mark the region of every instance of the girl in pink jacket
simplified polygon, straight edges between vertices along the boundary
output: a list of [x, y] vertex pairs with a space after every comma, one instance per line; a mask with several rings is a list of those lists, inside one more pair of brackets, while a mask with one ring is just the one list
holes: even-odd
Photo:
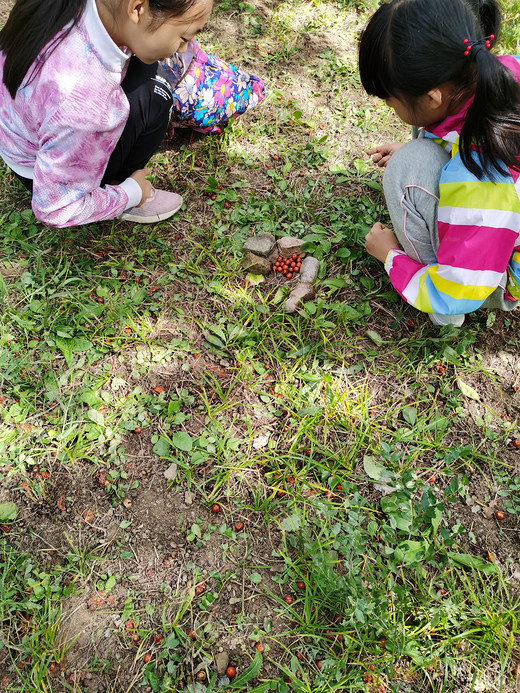
[[167, 129], [172, 105], [171, 87], [158, 62], [183, 51], [209, 18], [213, 0], [17, 0], [5, 26], [0, 32], [0, 156], [31, 193], [33, 210], [39, 221], [52, 226], [65, 227], [116, 218], [143, 223], [150, 223], [169, 218], [180, 208], [183, 199], [175, 193], [153, 189], [146, 177], [150, 170], [144, 167], [158, 147]]

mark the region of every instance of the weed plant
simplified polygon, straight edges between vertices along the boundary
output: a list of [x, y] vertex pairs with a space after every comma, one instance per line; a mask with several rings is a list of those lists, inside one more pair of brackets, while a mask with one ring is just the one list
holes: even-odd
[[[400, 302], [383, 271], [364, 252], [364, 237], [375, 221], [387, 219], [379, 175], [363, 152], [382, 137], [408, 135], [384, 106], [362, 95], [356, 69], [355, 40], [375, 2], [282, 2], [265, 14], [255, 4], [224, 0], [206, 36], [206, 47], [266, 77], [269, 95], [263, 105], [212, 139], [180, 135], [153, 159], [156, 180], [183, 193], [186, 201], [178, 219], [146, 228], [114, 222], [65, 230], [44, 228], [33, 218], [29, 200], [4, 167], [0, 182], [0, 462], [0, 689], [25, 692], [83, 690], [92, 676], [113, 690], [287, 692], [514, 690], [519, 655], [519, 601], [514, 560], [500, 544], [519, 530], [520, 481], [513, 465], [516, 418], [503, 414], [504, 384], [489, 363], [488, 334], [497, 320], [497, 350], [518, 352], [518, 318], [476, 313], [463, 328], [436, 330]], [[240, 262], [243, 240], [259, 232], [302, 238], [305, 251], [320, 260], [316, 297], [291, 316], [282, 310], [290, 286], [274, 279], [246, 287]], [[148, 589], [139, 559], [151, 539], [142, 537], [142, 504], [159, 491], [175, 521], [177, 547], [165, 558], [153, 547], [164, 568], [175, 562], [175, 578]], [[118, 651], [95, 651], [75, 670], [75, 640], [61, 638], [62, 610], [81, 595], [92, 613], [105, 598]], [[233, 644], [237, 676], [218, 676], [212, 659], [220, 643]], [[504, 49], [518, 52], [517, 7], [505, 1]], [[502, 507], [506, 524], [472, 525], [486, 508]], [[42, 538], [38, 522], [61, 537], [55, 546]], [[173, 518], [147, 516], [147, 533]], [[238, 47], [223, 29], [232, 26], [241, 39]], [[86, 488], [93, 510], [82, 505]]]

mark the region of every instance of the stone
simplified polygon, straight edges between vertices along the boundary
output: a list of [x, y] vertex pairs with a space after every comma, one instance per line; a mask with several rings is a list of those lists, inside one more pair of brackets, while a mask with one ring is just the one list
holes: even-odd
[[214, 660], [215, 665], [219, 676], [223, 676], [226, 674], [226, 670], [229, 664], [229, 653], [225, 652], [220, 652], [215, 655]]
[[250, 252], [256, 255], [266, 258], [270, 255], [276, 243], [275, 238], [271, 233], [261, 233], [246, 240], [243, 247], [244, 253]]
[[172, 463], [164, 472], [164, 477], [168, 480], [175, 480], [177, 473], [177, 467], [178, 467], [176, 463]]
[[312, 284], [316, 278], [318, 274], [319, 268], [319, 260], [311, 256], [307, 256], [302, 262], [300, 270], [300, 283]]
[[271, 271], [271, 263], [264, 257], [256, 255], [251, 252], [246, 252], [242, 261], [242, 266], [249, 272], [253, 274], [257, 274], [266, 275]]
[[299, 282], [289, 295], [285, 305], [285, 311], [288, 313], [293, 313], [301, 306], [303, 302], [312, 300], [315, 296], [315, 292], [312, 284]]
[[193, 503], [194, 495], [192, 492], [188, 491], [186, 491], [184, 495], [184, 500], [185, 504], [189, 506], [190, 505]]
[[267, 259], [271, 264], [271, 265], [275, 263], [278, 258], [280, 254], [279, 253], [278, 247], [275, 243], [275, 245], [273, 249], [269, 255], [268, 254]]
[[278, 247], [279, 253], [282, 257], [286, 258], [290, 257], [293, 253], [297, 253], [302, 259], [306, 254], [300, 249], [304, 242], [303, 240], [293, 237], [284, 237], [279, 239], [277, 243]]
[[269, 441], [269, 435], [257, 435], [253, 440], [253, 448], [257, 450], [263, 448], [267, 446]]

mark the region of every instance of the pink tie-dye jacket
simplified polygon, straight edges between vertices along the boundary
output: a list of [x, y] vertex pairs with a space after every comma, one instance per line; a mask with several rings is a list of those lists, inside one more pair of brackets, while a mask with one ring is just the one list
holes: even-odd
[[[40, 221], [50, 226], [65, 227], [114, 218], [141, 201], [141, 189], [136, 181], [128, 179], [120, 185], [99, 187], [110, 156], [125, 126], [129, 111], [128, 101], [120, 85], [125, 73], [129, 56], [113, 43], [100, 21], [94, 0], [88, 0], [86, 10], [78, 23], [40, 65], [40, 69], [32, 75], [31, 67], [13, 101], [2, 81], [0, 88], [0, 155], [14, 171], [33, 180], [32, 210]], [[0, 70], [3, 71], [4, 57], [0, 52]]]

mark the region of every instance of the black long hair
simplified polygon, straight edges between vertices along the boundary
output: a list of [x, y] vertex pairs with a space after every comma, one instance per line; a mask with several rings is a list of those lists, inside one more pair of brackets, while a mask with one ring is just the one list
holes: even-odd
[[[17, 0], [4, 26], [0, 32], [0, 49], [5, 55], [3, 81], [13, 99], [25, 77], [45, 46], [49, 45], [47, 56], [77, 23], [85, 8], [87, 0]], [[197, 0], [150, 0], [149, 4], [154, 26], [159, 24], [161, 19], [183, 15]], [[59, 33], [70, 24], [65, 32]]]
[[[457, 89], [454, 99], [475, 97], [468, 110], [459, 140], [460, 153], [464, 166], [480, 179], [486, 174], [491, 177], [505, 172], [499, 160], [512, 169], [520, 171], [520, 86], [512, 73], [485, 46], [485, 37], [494, 36], [490, 41], [491, 48], [496, 41], [500, 25], [500, 12], [496, 0], [392, 0], [379, 8], [370, 19], [361, 36], [359, 46], [359, 67], [362, 84], [368, 93], [384, 99], [392, 96], [405, 100], [412, 108], [417, 98], [450, 81]], [[465, 56], [465, 38], [474, 44]], [[472, 148], [477, 145], [478, 161], [472, 157]]]
[[3, 28], [0, 32], [0, 49], [5, 55], [3, 81], [13, 99], [29, 69], [41, 51], [65, 26], [72, 22], [70, 29], [82, 14], [87, 0], [17, 0]]

